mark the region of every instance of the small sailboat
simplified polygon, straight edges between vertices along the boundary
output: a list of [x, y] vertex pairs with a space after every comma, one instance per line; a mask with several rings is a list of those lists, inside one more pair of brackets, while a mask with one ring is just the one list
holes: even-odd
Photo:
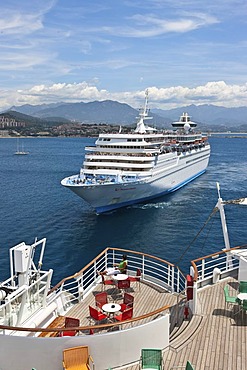
[[29, 154], [29, 152], [24, 150], [23, 142], [21, 148], [20, 147], [19, 138], [17, 138], [17, 149], [15, 153], [13, 154], [18, 155], [25, 155]]

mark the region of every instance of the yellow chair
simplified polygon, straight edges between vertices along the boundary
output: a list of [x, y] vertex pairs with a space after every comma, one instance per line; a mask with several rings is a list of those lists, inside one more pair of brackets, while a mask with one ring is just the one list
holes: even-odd
[[[77, 346], [79, 347], [74, 347], [66, 349], [63, 352], [63, 366], [65, 370], [89, 370], [93, 369], [94, 370], [94, 362], [90, 354], [87, 346]], [[92, 364], [92, 368], [91, 369], [90, 364]]]

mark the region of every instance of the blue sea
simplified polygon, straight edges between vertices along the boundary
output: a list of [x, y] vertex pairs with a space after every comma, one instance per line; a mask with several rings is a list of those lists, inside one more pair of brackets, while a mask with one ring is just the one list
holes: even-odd
[[[88, 204], [67, 189], [61, 186], [60, 182], [64, 177], [78, 173], [85, 153], [84, 149], [86, 145], [92, 145], [95, 139], [89, 138], [25, 138], [20, 140], [24, 147], [31, 154], [24, 156], [15, 156], [16, 139], [0, 139], [0, 281], [9, 277], [9, 248], [22, 241], [32, 243], [36, 237], [40, 239], [46, 236], [47, 240], [43, 269], [54, 268], [53, 284], [57, 283], [61, 279], [78, 271], [107, 246], [137, 250], [158, 256], [173, 263], [178, 263], [181, 269], [187, 274], [190, 260], [219, 250], [224, 247], [219, 216], [218, 214], [207, 223], [207, 228], [202, 229], [217, 202], [216, 182], [220, 182], [222, 199], [226, 200], [247, 197], [247, 138], [228, 138], [211, 136], [209, 140], [211, 145], [211, 157], [207, 172], [190, 184], [170, 195], [145, 204], [137, 205], [118, 210], [108, 214], [96, 215]], [[247, 242], [246, 233], [247, 207], [233, 205], [225, 206], [231, 246], [242, 245]]]

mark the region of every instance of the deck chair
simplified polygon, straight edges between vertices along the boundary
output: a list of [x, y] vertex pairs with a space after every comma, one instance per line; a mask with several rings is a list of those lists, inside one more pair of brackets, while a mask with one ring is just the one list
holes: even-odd
[[80, 346], [78, 347], [74, 347], [63, 350], [63, 366], [65, 370], [75, 369], [78, 370], [94, 370], [94, 363], [93, 359], [89, 353], [88, 347], [86, 346]]
[[100, 312], [95, 308], [91, 306], [89, 306], [90, 319], [89, 317], [90, 323], [93, 319], [96, 323], [97, 324], [106, 319], [107, 319], [108, 316]]
[[170, 369], [170, 370], [175, 369], [180, 369], [191, 370], [195, 370], [191, 363], [189, 362], [191, 361], [187, 361], [186, 365], [184, 366], [175, 366]]
[[243, 301], [242, 308], [243, 311], [247, 312], [247, 300], [244, 299]]
[[127, 278], [127, 280], [123, 280], [117, 281], [117, 288], [121, 291], [119, 292], [123, 292], [123, 291], [130, 288], [130, 282]]
[[129, 308], [118, 315], [116, 315], [115, 314], [114, 319], [120, 322], [123, 321], [131, 319], [133, 316], [133, 307], [131, 307]]
[[102, 286], [102, 290], [106, 289], [105, 288], [105, 286], [114, 285], [115, 287], [115, 281], [111, 279], [105, 279], [104, 275], [101, 275], [102, 280], [101, 282]]
[[[80, 326], [80, 320], [76, 318], [69, 317], [65, 317], [65, 328], [69, 328], [78, 327]], [[76, 335], [76, 331], [74, 330], [69, 330], [71, 329], [64, 331], [63, 331], [59, 333], [60, 338], [61, 337], [66, 336], [74, 336]]]
[[123, 303], [119, 304], [121, 305], [121, 309], [120, 309], [122, 312], [129, 308], [133, 307], [134, 300], [134, 296], [133, 296], [130, 294], [126, 292], [125, 291], [123, 299]]
[[140, 283], [141, 275], [141, 271], [138, 267], [136, 271], [136, 276], [129, 276], [128, 279], [130, 282], [136, 282], [136, 285], [137, 283], [140, 291]]
[[96, 307], [100, 308], [101, 309], [104, 304], [108, 303], [108, 297], [107, 292], [102, 292], [95, 295], [95, 303]]
[[247, 293], [247, 282], [245, 281], [240, 281], [239, 286], [239, 293]]
[[226, 305], [231, 304], [233, 304], [238, 303], [237, 299], [238, 298], [234, 296], [230, 296], [229, 293], [229, 289], [228, 285], [225, 285], [224, 290], [225, 299], [225, 303]]
[[151, 369], [162, 370], [163, 368], [163, 362], [162, 353], [161, 349], [142, 349], [141, 352], [141, 357], [140, 361], [141, 369]]

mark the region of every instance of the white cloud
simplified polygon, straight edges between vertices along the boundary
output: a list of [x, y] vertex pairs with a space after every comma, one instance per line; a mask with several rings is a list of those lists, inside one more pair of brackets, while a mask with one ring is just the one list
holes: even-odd
[[6, 2], [6, 4], [1, 6], [0, 19], [0, 27], [2, 36], [11, 35], [16, 35], [20, 36], [29, 34], [41, 29], [44, 27], [43, 22], [43, 18], [46, 13], [50, 11], [55, 4], [55, 0], [42, 0], [42, 2], [38, 1], [32, 1], [32, 5], [30, 4], [25, 7], [25, 2], [13, 3], [13, 4]]
[[235, 106], [246, 105], [246, 42], [244, 36], [246, 2], [239, 0], [237, 8], [232, 0], [209, 0], [206, 5], [202, 0], [165, 0], [130, 1], [116, 2], [109, 0], [94, 2], [87, 0], [83, 4], [78, 1], [72, 2], [48, 0], [38, 0], [26, 1], [9, 0], [1, 5], [0, 22], [0, 78], [1, 82], [0, 105], [3, 109], [15, 104], [36, 104], [63, 101], [85, 101], [109, 99], [122, 101], [137, 107], [143, 100], [145, 86], [150, 85], [150, 104], [165, 109], [192, 103], [196, 104], [211, 103], [226, 106]]
[[0, 27], [2, 34], [7, 35], [20, 34], [24, 35], [25, 34], [31, 33], [40, 29], [43, 28], [42, 20], [41, 20], [40, 16], [29, 14], [24, 14], [18, 13], [20, 14], [12, 14], [7, 16], [9, 17], [5, 18], [1, 18], [0, 21]]
[[[112, 93], [104, 89], [98, 89], [96, 85], [99, 79], [95, 78], [95, 80], [90, 84], [86, 82], [76, 83], [59, 83], [48, 85], [43, 84], [34, 86], [32, 88], [13, 91], [0, 90], [0, 104], [1, 110], [6, 109], [13, 105], [36, 104], [63, 102], [77, 102], [82, 101], [87, 102], [97, 100], [105, 100], [109, 99], [129, 104], [134, 107], [138, 108], [144, 99], [145, 89], [133, 92], [116, 92]], [[150, 107], [156, 108], [167, 109], [193, 104], [199, 105], [202, 104], [212, 104], [220, 106], [230, 107], [247, 106], [247, 83], [243, 85], [229, 85], [222, 81], [216, 81], [214, 82], [209, 82], [204, 85], [191, 88], [187, 87], [177, 86], [165, 88], [149, 87]]]
[[25, 69], [25, 70], [31, 67], [47, 62], [51, 56], [51, 55], [42, 54], [41, 52], [39, 53], [33, 53], [33, 54], [30, 52], [24, 53], [17, 55], [13, 53], [9, 52], [10, 53], [3, 53], [1, 56], [0, 71], [16, 71]]
[[[183, 17], [178, 17], [173, 16], [172, 19], [166, 18], [162, 18], [152, 14], [146, 15], [137, 14], [127, 19], [135, 22], [135, 26], [126, 26], [126, 24], [122, 27], [115, 27], [105, 26], [101, 28], [101, 32], [117, 36], [124, 37], [153, 37], [172, 32], [179, 33], [189, 32], [198, 28], [207, 26], [219, 22], [215, 17], [202, 13], [194, 13], [192, 14], [184, 13]], [[96, 32], [100, 31], [98, 28]]]

